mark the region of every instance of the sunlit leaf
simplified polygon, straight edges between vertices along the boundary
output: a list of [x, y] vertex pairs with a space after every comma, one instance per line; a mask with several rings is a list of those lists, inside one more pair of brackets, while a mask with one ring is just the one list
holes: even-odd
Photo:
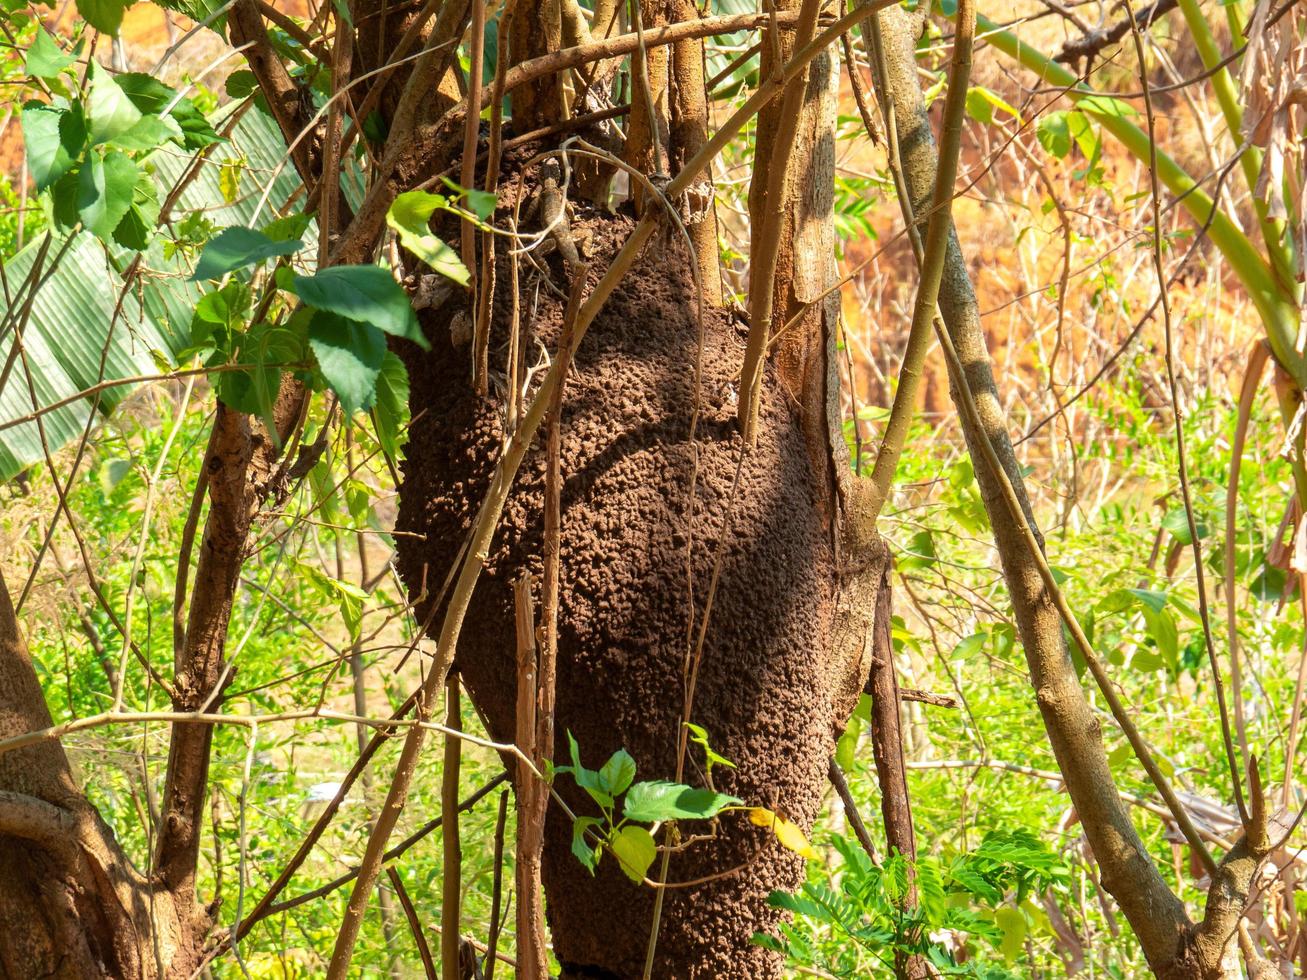
[[470, 275], [456, 252], [441, 239], [430, 231], [429, 222], [432, 214], [445, 203], [444, 198], [424, 191], [411, 191], [398, 195], [387, 213], [387, 224], [398, 234], [401, 245], [438, 273], [465, 286], [470, 282]]
[[386, 344], [384, 334], [375, 326], [319, 309], [309, 323], [309, 343], [324, 377], [340, 400], [342, 409], [348, 414], [370, 407], [375, 400], [378, 379], [386, 354]]
[[716, 815], [725, 807], [742, 802], [738, 798], [706, 789], [699, 789], [666, 781], [647, 781], [634, 784], [627, 792], [623, 804], [623, 813], [626, 818], [642, 822], [656, 822], [680, 819], [706, 819]]
[[767, 808], [754, 807], [749, 810], [749, 821], [758, 826], [771, 829], [782, 846], [807, 859], [816, 859], [820, 857], [812, 847], [807, 837], [798, 825]]
[[627, 825], [611, 837], [607, 845], [617, 860], [622, 870], [632, 881], [641, 882], [657, 854], [655, 841], [647, 829], [637, 825]]
[[74, 63], [74, 57], [65, 53], [47, 31], [38, 27], [25, 59], [24, 68], [27, 74], [44, 79], [53, 79], [65, 68]]
[[408, 296], [386, 269], [372, 265], [344, 265], [321, 269], [311, 276], [297, 275], [293, 277], [293, 290], [305, 303], [317, 309], [329, 311], [345, 318], [371, 325], [387, 333], [413, 341], [426, 350], [430, 346], [421, 331]]
[[303, 248], [303, 242], [296, 239], [280, 241], [275, 241], [261, 232], [241, 226], [234, 226], [225, 229], [205, 244], [191, 279], [196, 280], [220, 279], [225, 274], [250, 265], [262, 262], [269, 258], [293, 254]]

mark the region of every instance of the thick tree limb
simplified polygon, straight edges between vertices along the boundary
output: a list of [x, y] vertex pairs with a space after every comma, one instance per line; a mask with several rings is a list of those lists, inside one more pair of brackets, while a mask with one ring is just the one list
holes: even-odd
[[66, 857], [75, 850], [75, 819], [66, 809], [39, 798], [0, 788], [0, 835], [20, 838], [31, 842], [57, 856]]
[[920, 275], [910, 328], [890, 414], [873, 467], [867, 503], [872, 520], [878, 516], [890, 494], [897, 467], [915, 411], [940, 290], [952, 227], [951, 208], [961, 146], [962, 123], [965, 117], [975, 26], [974, 6], [964, 0], [958, 6], [957, 22], [941, 128], [941, 136], [923, 250], [919, 263]]
[[[952, 378], [955, 399], [961, 403], [974, 395], [975, 417], [964, 414], [964, 432], [973, 457], [993, 453], [999, 467], [976, 466], [976, 475], [995, 534], [1039, 706], [1050, 742], [1102, 871], [1103, 881], [1129, 919], [1155, 971], [1164, 976], [1178, 965], [1190, 936], [1190, 924], [1182, 904], [1167, 886], [1139, 838], [1116, 791], [1099, 730], [1063, 642], [1061, 616], [1041, 571], [1038, 538], [1034, 555], [1028, 548], [1023, 529], [1036, 527], [994, 381], [973, 288], [956, 235], [950, 234], [939, 298], [940, 311], [961, 371]], [[911, 17], [896, 10], [881, 16], [888, 87], [886, 104], [894, 116], [901, 139], [900, 158], [913, 212], [928, 206], [936, 169], [936, 153], [916, 72], [915, 45], [917, 26]], [[1015, 495], [1017, 514], [1009, 512], [1004, 483]]]
[[288, 146], [292, 147], [291, 154], [297, 170], [303, 177], [307, 187], [317, 182], [322, 166], [320, 139], [296, 140], [309, 123], [311, 116], [299, 87], [291, 78], [269, 39], [257, 0], [235, 0], [227, 14], [232, 44], [245, 48], [244, 55]]
[[[173, 711], [186, 713], [206, 710], [216, 703], [229, 676], [224, 656], [228, 627], [250, 527], [262, 500], [273, 488], [279, 451], [300, 418], [303, 390], [299, 383], [287, 380], [272, 411], [278, 431], [270, 434], [250, 417], [219, 404], [205, 461], [210, 507], [204, 531], [183, 646], [175, 658]], [[182, 901], [193, 901], [213, 727], [205, 723], [172, 726], [162, 816], [154, 857], [154, 870]]]

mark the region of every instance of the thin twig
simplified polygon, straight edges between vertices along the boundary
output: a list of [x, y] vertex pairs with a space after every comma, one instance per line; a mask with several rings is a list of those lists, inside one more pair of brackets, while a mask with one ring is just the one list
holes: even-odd
[[432, 954], [416, 910], [396, 868], [392, 865], [387, 867], [387, 875], [394, 888], [414, 940], [427, 980], [439, 980]]
[[844, 774], [833, 757], [829, 762], [828, 777], [844, 808], [845, 816], [854, 832], [855, 836], [873, 863], [878, 865], [880, 860], [873, 841], [863, 820]]
[[1141, 33], [1132, 8], [1126, 3], [1126, 9], [1137, 55], [1139, 76], [1143, 90], [1149, 154], [1148, 167], [1152, 205], [1152, 257], [1160, 294], [1165, 346], [1165, 362], [1173, 412], [1178, 476], [1194, 562], [1199, 614], [1219, 711], [1222, 738], [1236, 804], [1246, 831], [1253, 832], [1249, 810], [1244, 798], [1243, 784], [1234, 749], [1229, 713], [1211, 627], [1201, 542], [1193, 507], [1189, 480], [1182, 411], [1175, 369], [1173, 325], [1163, 257], [1161, 222], [1162, 211], [1154, 112]]
[[500, 795], [494, 839], [490, 920], [483, 966], [484, 980], [492, 980], [496, 963], [498, 942], [502, 925], [501, 914], [502, 901], [503, 859], [509, 793], [505, 789]]
[[[442, 851], [441, 972], [442, 980], [460, 980], [459, 958], [462, 853], [458, 814], [458, 791], [461, 766], [461, 739], [450, 734], [445, 739], [441, 797], [444, 820], [442, 831]], [[459, 676], [454, 672], [450, 672], [446, 684], [446, 726], [452, 733], [462, 729]]]
[[[460, 231], [462, 259], [469, 276], [470, 309], [474, 317], [473, 367], [473, 386], [478, 395], [485, 396], [488, 391], [488, 317], [484, 327], [478, 314], [478, 272], [476, 260], [477, 227], [468, 217], [460, 219]], [[472, 19], [468, 44], [470, 57], [467, 99], [469, 105], [479, 104], [481, 99], [486, 15], [486, 0], [471, 0]], [[465, 121], [460, 180], [460, 186], [469, 192], [475, 185], [477, 153], [480, 131], [480, 114], [469, 112]], [[504, 46], [508, 38], [499, 38], [500, 47]], [[442, 939], [442, 950], [447, 942]]]

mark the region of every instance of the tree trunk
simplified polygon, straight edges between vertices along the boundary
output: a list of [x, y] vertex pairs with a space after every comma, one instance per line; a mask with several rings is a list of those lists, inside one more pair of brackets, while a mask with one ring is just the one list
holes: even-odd
[[[136, 873], [119, 848], [113, 834], [78, 788], [61, 742], [51, 739], [0, 754], [0, 977], [11, 980], [47, 977], [86, 980], [103, 977], [118, 980], [152, 980], [179, 970], [185, 976], [194, 966], [203, 934], [179, 914], [171, 894]], [[50, 727], [52, 723], [29, 652], [21, 635], [7, 587], [0, 577], [0, 739]]]

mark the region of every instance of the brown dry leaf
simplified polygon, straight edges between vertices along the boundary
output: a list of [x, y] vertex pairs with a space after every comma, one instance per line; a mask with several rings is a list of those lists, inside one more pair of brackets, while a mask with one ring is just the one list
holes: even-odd
[[1272, 14], [1282, 9], [1279, 3], [1259, 0], [1245, 32], [1248, 42], [1243, 61], [1242, 86], [1247, 101], [1243, 119], [1243, 139], [1266, 151], [1256, 191], [1259, 198], [1268, 202], [1269, 217], [1282, 220], [1294, 215], [1300, 227], [1307, 212], [1307, 199], [1303, 185], [1304, 163], [1303, 141], [1307, 122], [1307, 5], [1296, 3], [1273, 24], [1269, 23]]

